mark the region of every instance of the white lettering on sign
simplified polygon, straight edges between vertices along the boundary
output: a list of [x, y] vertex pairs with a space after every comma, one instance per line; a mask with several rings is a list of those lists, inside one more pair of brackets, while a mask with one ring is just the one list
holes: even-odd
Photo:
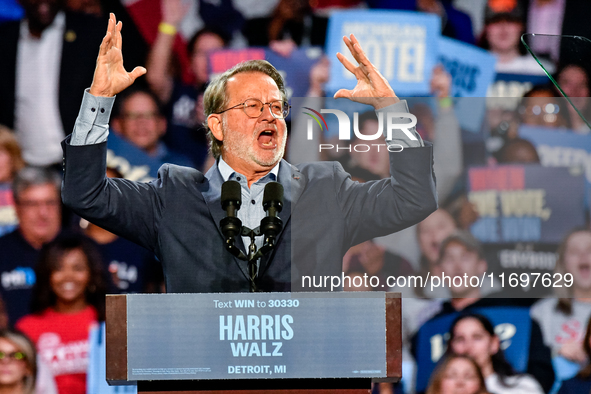
[[[294, 337], [294, 332], [291, 326], [294, 321], [291, 315], [225, 315], [220, 315], [219, 320], [219, 324], [220, 340], [237, 341], [243, 341], [290, 340]], [[279, 357], [283, 356], [281, 349], [284, 342], [230, 342], [230, 346], [233, 357]]]
[[[404, 25], [397, 23], [350, 22], [345, 22], [342, 26], [342, 34], [347, 35], [353, 33], [357, 38], [364, 49], [368, 58], [388, 80], [394, 80], [407, 83], [418, 83], [423, 82], [426, 50], [426, 40], [427, 32], [425, 26], [415, 25]], [[343, 41], [341, 51], [350, 61], [354, 61]], [[355, 79], [354, 75], [343, 68], [343, 77], [347, 79]]]
[[293, 317], [290, 315], [263, 315], [259, 316], [255, 315], [243, 315], [229, 316], [220, 315], [219, 320], [220, 340], [231, 340], [235, 341], [240, 340], [292, 340], [294, 333], [291, 324], [293, 324]]
[[538, 152], [542, 166], [551, 167], [579, 167], [583, 169], [586, 175], [587, 182], [591, 182], [591, 154], [584, 149], [560, 146], [552, 146], [541, 144], [535, 148]]

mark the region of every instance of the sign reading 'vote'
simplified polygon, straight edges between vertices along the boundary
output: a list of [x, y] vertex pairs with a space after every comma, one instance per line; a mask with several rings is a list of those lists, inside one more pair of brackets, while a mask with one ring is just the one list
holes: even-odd
[[480, 241], [489, 243], [530, 242], [559, 243], [565, 233], [574, 227], [584, 225], [584, 180], [582, 174], [573, 173], [569, 168], [547, 168], [537, 165], [507, 165], [494, 167], [473, 167], [468, 171], [469, 199], [474, 205], [480, 217], [471, 227], [471, 231]]
[[[339, 52], [346, 56], [352, 63], [357, 64], [341, 38], [352, 33], [359, 41], [369, 59], [389, 82], [398, 96], [411, 95], [428, 95], [432, 69], [436, 62], [440, 23], [438, 16], [421, 13], [398, 11], [354, 11], [333, 12], [330, 19], [327, 36], [327, 53], [332, 54]], [[355, 77], [335, 59], [331, 59], [331, 78], [327, 85], [327, 90], [333, 92], [341, 88], [351, 89], [355, 84]]]

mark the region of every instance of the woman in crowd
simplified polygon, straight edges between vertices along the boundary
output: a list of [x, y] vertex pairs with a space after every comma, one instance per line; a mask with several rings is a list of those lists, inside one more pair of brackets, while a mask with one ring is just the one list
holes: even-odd
[[587, 365], [579, 371], [579, 373], [574, 377], [563, 382], [558, 393], [559, 394], [570, 394], [587, 393], [591, 392], [591, 318], [587, 324], [585, 336], [583, 342], [584, 351], [587, 358]]
[[20, 332], [9, 330], [0, 330], [0, 392], [8, 394], [31, 394], [36, 392], [35, 388], [37, 369], [36, 355], [34, 346], [28, 338]]
[[432, 374], [426, 394], [483, 394], [487, 393], [484, 380], [483, 375], [477, 363], [470, 357], [461, 355], [451, 354], [444, 358], [438, 365]]
[[25, 163], [22, 157], [20, 148], [13, 132], [0, 124], [0, 236], [14, 230], [18, 224], [14, 208], [14, 204], [11, 187], [12, 181], [17, 172], [24, 167]]
[[584, 228], [576, 228], [565, 237], [558, 250], [558, 259], [556, 263], [555, 273], [565, 278], [565, 274], [572, 277], [572, 286], [566, 286], [566, 282], [562, 282], [563, 287], [553, 287], [556, 297], [543, 299], [534, 304], [530, 312], [531, 316], [538, 321], [542, 330], [544, 341], [553, 351], [553, 356], [559, 356], [576, 363], [581, 364], [587, 362], [587, 356], [583, 349], [584, 345], [583, 339], [588, 320], [591, 315], [591, 230]]
[[[588, 72], [582, 65], [574, 63], [570, 63], [561, 67], [555, 75], [555, 79], [562, 90], [570, 99], [573, 104], [588, 121], [591, 121], [591, 100], [589, 99], [590, 87], [590, 82]], [[577, 112], [570, 104], [564, 103], [560, 108], [566, 108], [565, 115], [567, 119], [569, 128], [577, 133], [586, 134], [590, 131], [587, 125]], [[557, 97], [561, 96], [560, 92], [556, 92]], [[566, 101], [566, 99], [561, 99], [560, 102]]]
[[41, 258], [36, 269], [37, 280], [33, 292], [33, 299], [31, 309], [33, 313], [21, 319], [16, 326], [30, 337], [36, 345], [41, 360], [49, 366], [55, 377], [59, 394], [84, 394], [86, 390], [86, 370], [88, 363], [88, 342], [89, 330], [100, 321], [104, 319], [105, 283], [100, 256], [89, 240], [80, 235], [65, 235], [58, 238], [45, 246], [41, 253]]
[[493, 393], [516, 394], [544, 394], [543, 390], [539, 383], [531, 376], [523, 374], [517, 374], [506, 360], [501, 349], [500, 339], [495, 333], [492, 323], [483, 316], [469, 313], [460, 315], [454, 322], [450, 330], [448, 353], [471, 356], [478, 365], [484, 376], [487, 390]]

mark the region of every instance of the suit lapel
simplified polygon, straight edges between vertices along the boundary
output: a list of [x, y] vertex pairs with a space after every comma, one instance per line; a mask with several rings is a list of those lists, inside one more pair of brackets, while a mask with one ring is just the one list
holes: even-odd
[[[283, 234], [291, 217], [292, 210], [296, 205], [306, 185], [306, 180], [297, 168], [283, 159], [279, 168], [278, 180], [284, 188], [284, 198], [282, 211], [280, 212], [279, 216], [283, 223], [283, 228], [277, 239], [277, 246], [282, 240]], [[272, 261], [277, 249], [276, 247], [271, 253], [262, 258], [260, 269], [259, 271], [261, 276], [265, 273]], [[290, 244], [290, 239], [286, 241]]]
[[205, 176], [208, 182], [203, 183], [203, 187], [202, 194], [208, 207], [210, 213], [220, 234], [223, 235], [219, 226], [220, 221], [225, 217], [225, 213], [221, 208], [221, 190], [223, 179], [217, 167], [217, 163], [215, 163], [206, 174]]
[[[280, 243], [285, 229], [291, 217], [291, 213], [302, 193], [306, 185], [306, 181], [304, 177], [297, 168], [283, 159], [279, 168], [278, 180], [284, 188], [284, 197], [283, 208], [279, 215], [283, 223], [283, 228], [277, 239], [277, 244]], [[205, 176], [209, 182], [204, 182], [201, 191], [212, 217], [221, 236], [223, 237], [219, 223], [225, 217], [225, 213], [221, 208], [221, 188], [223, 183], [223, 179], [218, 169], [216, 162]], [[265, 273], [274, 257], [276, 249], [269, 254], [263, 257], [259, 269], [259, 278]], [[238, 259], [234, 258], [239, 268], [248, 280], [248, 276], [245, 263]], [[236, 245], [245, 251], [241, 236], [236, 238]]]
[[284, 224], [284, 229], [291, 216], [292, 209], [297, 203], [303, 191], [306, 182], [303, 178], [303, 176], [296, 167], [290, 164], [286, 161], [282, 160], [279, 170], [279, 177], [278, 181], [284, 186], [284, 203], [282, 211], [279, 215]]

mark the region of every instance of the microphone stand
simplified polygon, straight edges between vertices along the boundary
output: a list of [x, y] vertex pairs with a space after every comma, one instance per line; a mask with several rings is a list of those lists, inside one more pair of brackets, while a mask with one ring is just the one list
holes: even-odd
[[[283, 188], [278, 182], [273, 182], [265, 186], [265, 194], [263, 200], [263, 208], [268, 215], [261, 220], [260, 226], [252, 230], [242, 224], [241, 220], [236, 216], [236, 212], [240, 207], [240, 187], [238, 183], [234, 181], [227, 181], [222, 188], [222, 207], [229, 215], [220, 221], [220, 226], [225, 237], [224, 245], [231, 254], [241, 260], [247, 261], [248, 269], [248, 274], [250, 281], [250, 292], [258, 292], [258, 287], [256, 282], [258, 267], [257, 263], [261, 258], [275, 247], [276, 237], [281, 231], [283, 227], [282, 220], [276, 215], [282, 210]], [[248, 257], [234, 244], [236, 235], [250, 236], [251, 242], [248, 248]], [[257, 251], [255, 241], [255, 236], [265, 235], [263, 246]]]
[[[258, 272], [257, 260], [260, 258], [256, 257], [257, 253], [257, 250], [255, 242], [255, 237], [259, 230], [258, 226], [255, 230], [251, 230], [246, 227], [243, 227], [243, 235], [248, 235], [252, 239], [248, 249], [248, 271], [250, 279], [250, 292], [258, 292], [258, 288], [256, 284], [256, 279]], [[244, 234], [245, 231], [248, 234]]]
[[[240, 255], [234, 255], [243, 261], [247, 261], [248, 265], [248, 272], [250, 279], [250, 292], [259, 292], [258, 288], [256, 284], [256, 279], [259, 267], [257, 263], [263, 256], [271, 251], [275, 246], [276, 239], [274, 234], [265, 235], [264, 243], [258, 251], [255, 242], [255, 237], [263, 234], [260, 226], [252, 230], [245, 226], [242, 226], [241, 235], [250, 237], [251, 242], [248, 248], [248, 256], [245, 256], [238, 248], [233, 245], [233, 238], [231, 243], [233, 248], [238, 251]], [[282, 221], [278, 218], [274, 218], [273, 222], [275, 230], [279, 225], [279, 230], [282, 226]], [[265, 219], [269, 218], [264, 218], [261, 222], [261, 226], [264, 226]], [[228, 246], [229, 243], [227, 239], [226, 243], [226, 247], [229, 251]]]

